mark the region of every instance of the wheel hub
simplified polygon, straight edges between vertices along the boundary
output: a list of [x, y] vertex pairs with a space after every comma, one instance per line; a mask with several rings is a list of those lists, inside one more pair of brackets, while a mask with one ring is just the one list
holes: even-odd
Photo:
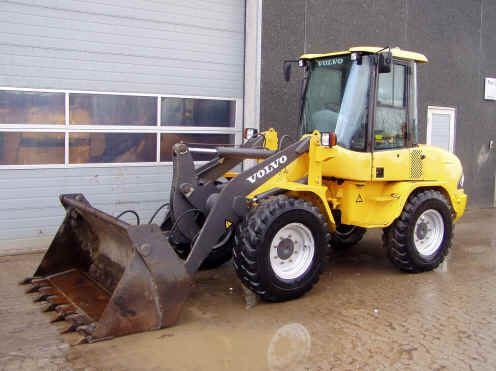
[[441, 246], [444, 236], [444, 221], [442, 215], [436, 210], [432, 209], [428, 209], [419, 216], [415, 224], [413, 238], [415, 247], [419, 253], [424, 256], [429, 256], [434, 254]]
[[417, 225], [416, 235], [419, 240], [421, 240], [425, 239], [429, 231], [428, 226], [428, 224], [424, 222], [420, 222], [418, 226]]
[[270, 264], [273, 271], [278, 277], [282, 279], [291, 280], [300, 277], [308, 270], [312, 263], [315, 253], [315, 242], [312, 233], [308, 227], [301, 223], [289, 223], [280, 229], [274, 236], [270, 245], [269, 255]]
[[287, 260], [293, 254], [294, 250], [294, 241], [289, 238], [283, 238], [279, 243], [276, 249], [277, 249], [277, 254], [280, 259]]

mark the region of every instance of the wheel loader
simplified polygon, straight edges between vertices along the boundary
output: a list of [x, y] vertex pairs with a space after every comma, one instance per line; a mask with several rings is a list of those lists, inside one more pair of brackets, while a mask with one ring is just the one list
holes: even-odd
[[[132, 225], [93, 207], [82, 194], [65, 194], [60, 197], [66, 216], [34, 275], [23, 281], [53, 315], [53, 320], [69, 321], [67, 330], [81, 334], [80, 342], [91, 342], [137, 332], [167, 327], [176, 323], [193, 284], [195, 272], [201, 267], [212, 268], [231, 259], [241, 282], [264, 300], [276, 302], [299, 298], [317, 283], [330, 249], [345, 249], [357, 243], [368, 228], [382, 228], [383, 244], [392, 263], [401, 270], [414, 273], [433, 270], [444, 260], [451, 246], [454, 223], [463, 215], [467, 200], [463, 187], [462, 165], [455, 155], [436, 147], [420, 144], [417, 135], [417, 66], [428, 61], [424, 55], [395, 48], [357, 47], [338, 52], [302, 55], [297, 62], [303, 73], [298, 139], [282, 136], [272, 129], [260, 133], [247, 128], [245, 142], [237, 147], [196, 148], [180, 142], [173, 147], [173, 173], [168, 214], [161, 224]], [[210, 161], [199, 164], [192, 159], [195, 152], [214, 154]], [[292, 62], [284, 64], [284, 76], [289, 80]], [[234, 173], [248, 158], [254, 165]]]

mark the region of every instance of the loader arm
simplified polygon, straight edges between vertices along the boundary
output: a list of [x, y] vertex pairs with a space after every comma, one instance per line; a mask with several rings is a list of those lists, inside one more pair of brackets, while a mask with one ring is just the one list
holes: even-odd
[[[306, 137], [280, 151], [271, 151], [259, 147], [265, 138], [259, 137], [249, 142], [248, 146], [235, 150], [218, 148], [219, 169], [214, 166], [195, 169], [191, 153], [184, 143], [174, 145], [174, 209], [183, 204], [191, 210], [192, 205], [205, 213], [206, 219], [193, 239], [192, 248], [186, 261], [181, 260], [175, 251], [169, 236], [155, 224], [131, 225], [91, 206], [82, 194], [61, 195], [61, 201], [66, 210], [66, 216], [34, 275], [22, 282], [30, 285], [28, 292], [39, 293], [36, 301], [46, 302], [45, 310], [56, 312], [53, 321], [66, 320], [70, 325], [63, 331], [76, 331], [81, 335], [80, 342], [93, 342], [127, 334], [170, 326], [177, 322], [182, 307], [189, 294], [192, 285], [193, 275], [226, 231], [226, 221], [232, 224], [237, 223], [248, 209], [246, 196], [299, 157], [308, 151], [310, 138]], [[220, 171], [246, 158], [266, 158], [261, 163], [237, 176], [218, 189], [212, 177]], [[186, 228], [191, 220], [184, 218]]]
[[[242, 162], [243, 158], [223, 154], [222, 151], [216, 151], [217, 155], [207, 163], [195, 169], [194, 162], [190, 151], [186, 144], [178, 143], [173, 147], [173, 176], [170, 197], [170, 211], [167, 217], [171, 226], [176, 225], [168, 237], [171, 242], [177, 244], [190, 244], [202, 226], [197, 222], [196, 216], [191, 212], [194, 208], [203, 214], [208, 214], [208, 203], [209, 197], [219, 192], [216, 185], [216, 181], [232, 168]], [[249, 139], [234, 151], [257, 150], [263, 146], [264, 136], [260, 135]]]
[[[186, 271], [190, 274], [194, 273], [226, 230], [226, 226], [236, 225], [239, 220], [247, 213], [248, 209], [246, 196], [265, 182], [270, 178], [285, 168], [299, 157], [308, 151], [310, 142], [310, 137], [304, 137], [299, 141], [290, 145], [279, 151], [275, 152], [264, 160], [248, 170], [240, 174], [229, 182], [221, 191], [194, 243], [186, 262]], [[257, 157], [255, 151], [250, 151], [246, 158]], [[259, 152], [263, 156], [267, 154], [266, 149]], [[196, 190], [190, 188], [191, 194]]]

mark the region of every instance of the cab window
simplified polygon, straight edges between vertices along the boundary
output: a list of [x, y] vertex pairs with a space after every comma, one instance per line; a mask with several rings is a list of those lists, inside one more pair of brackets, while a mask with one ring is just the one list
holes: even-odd
[[378, 150], [400, 148], [405, 147], [407, 140], [407, 82], [407, 66], [400, 64], [394, 64], [390, 73], [385, 73], [379, 74], [375, 115], [374, 140], [374, 148]]

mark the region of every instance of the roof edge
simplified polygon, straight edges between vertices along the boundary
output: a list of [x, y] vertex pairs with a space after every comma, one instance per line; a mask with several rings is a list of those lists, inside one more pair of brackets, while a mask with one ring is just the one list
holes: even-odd
[[[364, 46], [357, 47], [352, 47], [346, 50], [326, 53], [318, 54], [314, 54], [310, 53], [301, 55], [300, 59], [308, 60], [350, 54], [354, 52], [376, 53], [384, 49], [384, 47]], [[405, 50], [395, 47], [396, 48], [391, 48], [391, 50], [393, 57], [403, 59], [410, 60], [414, 60], [421, 63], [425, 63], [429, 61], [426, 56], [420, 53]]]

